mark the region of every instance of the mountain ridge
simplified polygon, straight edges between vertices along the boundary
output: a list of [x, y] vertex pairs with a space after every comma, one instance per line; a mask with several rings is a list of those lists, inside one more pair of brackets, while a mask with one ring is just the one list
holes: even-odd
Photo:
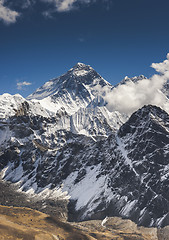
[[[142, 128], [143, 121], [138, 113], [142, 111], [143, 115], [146, 119], [150, 116], [149, 109], [153, 110], [156, 114], [160, 113], [166, 121], [165, 126], [168, 130], [168, 114], [159, 108], [152, 106], [145, 106], [137, 112], [133, 114], [126, 124], [132, 126], [132, 132], [136, 123], [135, 130], [137, 134], [129, 135], [131, 129], [122, 125], [117, 135], [112, 133], [108, 138], [98, 138], [84, 137], [84, 135], [74, 134], [70, 132], [58, 130], [55, 134], [54, 142], [48, 132], [48, 127], [52, 122], [46, 122], [47, 119], [23, 116], [10, 118], [11, 124], [12, 138], [7, 139], [2, 146], [0, 159], [1, 163], [1, 168], [7, 167], [4, 173], [4, 179], [10, 181], [20, 183], [20, 189], [33, 197], [39, 196], [46, 198], [59, 199], [63, 197], [66, 192], [71, 196], [70, 202], [74, 204], [73, 220], [77, 216], [77, 220], [93, 219], [94, 218], [101, 219], [107, 215], [115, 215], [130, 218], [139, 224], [147, 226], [164, 226], [168, 224], [168, 215], [166, 215], [169, 210], [167, 196], [164, 190], [168, 187], [167, 180], [163, 177], [168, 175], [167, 161], [168, 155], [167, 146], [169, 139], [169, 135], [165, 135], [164, 139], [161, 131], [159, 135], [156, 132], [156, 125], [148, 123], [144, 121], [146, 128]], [[155, 151], [152, 155], [153, 146], [159, 144], [159, 136], [164, 140], [161, 149], [165, 152], [159, 160], [159, 152]], [[158, 120], [157, 125], [159, 129], [163, 128], [163, 122]], [[147, 138], [147, 130], [151, 125], [149, 138]], [[27, 130], [22, 130], [21, 122], [23, 122]], [[7, 127], [1, 123], [1, 130]], [[140, 144], [139, 149], [136, 143], [137, 139]], [[137, 123], [136, 116], [141, 123]], [[59, 187], [63, 184], [63, 190]], [[161, 183], [161, 191], [158, 190]], [[32, 126], [32, 122], [37, 124]], [[41, 128], [43, 122], [43, 132]], [[159, 170], [155, 172], [156, 167]], [[149, 148], [145, 148], [146, 144]]]
[[[162, 227], [169, 224], [169, 214], [168, 183], [169, 169], [168, 165], [169, 151], [169, 114], [157, 106], [149, 105], [143, 106], [130, 116], [114, 111], [110, 112], [107, 107], [107, 103], [104, 97], [107, 91], [111, 91], [114, 87], [107, 82], [89, 66], [79, 63], [60, 77], [49, 81], [31, 95], [29, 100], [18, 95], [12, 96], [8, 94], [0, 96], [2, 100], [0, 104], [0, 137], [0, 167], [3, 179], [16, 184], [20, 191], [26, 192], [27, 196], [35, 200], [42, 199], [46, 202], [69, 201], [69, 220], [78, 221], [93, 219], [102, 219], [106, 217], [117, 216], [130, 219], [143, 226], [155, 226]], [[146, 79], [142, 76], [134, 79], [140, 81]], [[39, 95], [42, 99], [33, 99]], [[127, 84], [123, 80], [122, 84]]]
[[[32, 94], [27, 97], [28, 100], [40, 100], [42, 105], [43, 106], [48, 107], [45, 103], [45, 98], [47, 98], [46, 101], [51, 103], [54, 109], [58, 110], [60, 107], [60, 105], [65, 108], [68, 113], [73, 113], [79, 109], [79, 107], [86, 107], [98, 94], [98, 87], [101, 95], [101, 88], [106, 86], [110, 88], [113, 87], [109, 83], [100, 76], [94, 69], [87, 65], [81, 63], [77, 63], [76, 65], [64, 74], [57, 78], [55, 78], [46, 83], [40, 88], [39, 88]], [[70, 106], [73, 105], [73, 107]]]

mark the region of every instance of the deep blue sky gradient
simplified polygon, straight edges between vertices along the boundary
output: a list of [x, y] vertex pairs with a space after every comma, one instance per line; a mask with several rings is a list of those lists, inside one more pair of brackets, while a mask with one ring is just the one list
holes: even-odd
[[[127, 75], [131, 77], [142, 74], [149, 77], [155, 72], [150, 67], [151, 63], [163, 61], [169, 51], [169, 0], [107, 0], [107, 4], [102, 1], [97, 1], [93, 4], [83, 5], [77, 10], [61, 13], [55, 13], [52, 18], [45, 18], [41, 13], [44, 8], [45, 11], [45, 4], [37, 3], [33, 9], [24, 10], [23, 15], [13, 24], [7, 26], [1, 20], [0, 25], [0, 81], [1, 83], [0, 94], [7, 92], [12, 94], [19, 93], [25, 97], [45, 82], [64, 73], [78, 62], [82, 62], [90, 65], [108, 81], [114, 85], [120, 81]], [[23, 90], [18, 90], [16, 84], [23, 81], [31, 82], [32, 86], [28, 86]]]

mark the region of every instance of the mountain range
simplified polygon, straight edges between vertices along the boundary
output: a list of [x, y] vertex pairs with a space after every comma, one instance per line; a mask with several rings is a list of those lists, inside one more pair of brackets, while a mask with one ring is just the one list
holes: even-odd
[[[138, 224], [148, 227], [161, 227], [169, 225], [169, 120], [169, 114], [161, 108], [150, 104], [143, 106], [131, 114], [114, 109], [110, 109], [106, 95], [112, 93], [120, 85], [124, 85], [130, 82], [136, 82], [146, 79], [143, 75], [132, 78], [126, 77], [118, 86], [113, 86], [105, 80], [91, 67], [78, 62], [74, 67], [60, 77], [50, 80], [25, 99], [18, 94], [14, 95], [4, 94], [0, 96], [0, 159], [1, 179], [14, 183], [19, 192], [24, 192], [29, 199], [44, 199], [44, 209], [48, 207], [47, 201], [68, 201], [68, 220], [73, 221], [78, 221], [94, 219], [102, 219], [114, 216], [131, 219]], [[165, 96], [165, 101], [169, 106], [169, 91], [168, 82], [158, 91]]]

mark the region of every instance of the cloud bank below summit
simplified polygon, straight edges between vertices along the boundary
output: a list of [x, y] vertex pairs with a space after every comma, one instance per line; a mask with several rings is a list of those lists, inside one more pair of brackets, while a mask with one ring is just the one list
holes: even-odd
[[140, 108], [145, 105], [150, 104], [158, 106], [169, 112], [169, 99], [160, 91], [163, 87], [165, 83], [169, 80], [169, 52], [167, 55], [167, 59], [160, 63], [154, 63], [150, 66], [153, 68], [159, 73], [154, 75], [149, 79], [145, 79], [139, 80], [136, 82], [131, 81], [125, 82], [127, 83], [123, 85], [119, 85], [110, 92], [106, 92], [105, 100], [109, 103], [108, 104], [107, 106], [110, 111], [112, 111], [116, 110], [122, 113], [131, 114], [139, 108]]

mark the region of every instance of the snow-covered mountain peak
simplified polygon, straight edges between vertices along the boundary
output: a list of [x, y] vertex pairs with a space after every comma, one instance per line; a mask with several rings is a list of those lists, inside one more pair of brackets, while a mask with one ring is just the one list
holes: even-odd
[[143, 129], [147, 134], [147, 138], [148, 136], [148, 132], [151, 131], [152, 128], [157, 131], [166, 132], [166, 131], [169, 132], [169, 125], [168, 127], [169, 118], [168, 113], [163, 110], [159, 107], [152, 105], [145, 105], [145, 106], [139, 109], [135, 112], [134, 112], [126, 123], [122, 125], [119, 131], [119, 136], [124, 137], [122, 136], [127, 136], [127, 138], [135, 136], [136, 132], [138, 134], [140, 134], [140, 131], [143, 132]]
[[19, 105], [23, 103], [25, 100], [22, 96], [18, 94], [14, 95], [11, 95], [7, 93], [2, 94], [4, 95], [0, 95], [0, 118], [8, 118], [8, 117], [16, 114], [16, 109], [18, 109]]
[[47, 82], [41, 87], [37, 89], [34, 93], [30, 95], [27, 99], [35, 101], [39, 101], [43, 107], [51, 111], [56, 112], [63, 106], [69, 115], [73, 114], [78, 111], [78, 109], [86, 107], [93, 99], [99, 95], [103, 96], [104, 92], [103, 88], [106, 86], [109, 90], [113, 86], [105, 80], [91, 67], [82, 63], [78, 63], [67, 72], [59, 77], [51, 80]]
[[[83, 63], [79, 63], [79, 61], [75, 66], [68, 71], [69, 72], [76, 77], [78, 77], [87, 75], [90, 71], [94, 71], [94, 69], [90, 66]], [[81, 80], [83, 80], [82, 78]]]
[[29, 101], [24, 98], [19, 94], [12, 95], [7, 93], [6, 93], [2, 95], [0, 95], [0, 118], [3, 119], [8, 119], [8, 118], [13, 116], [30, 115], [37, 115], [45, 117], [49, 117], [53, 114], [41, 106], [41, 104], [37, 102], [33, 102]]
[[164, 110], [157, 106], [151, 105], [146, 105], [144, 106], [133, 114], [134, 115], [141, 120], [146, 120], [145, 117], [151, 120], [157, 119], [161, 119], [160, 122], [161, 122], [164, 117], [166, 121], [167, 114]]
[[126, 76], [118, 85], [117, 83], [117, 86], [120, 85], [126, 84], [128, 82], [134, 82], [134, 83], [144, 79], [146, 79], [148, 78], [143, 75], [138, 75], [140, 76], [136, 76], [129, 78], [131, 77]]
[[76, 63], [68, 72], [73, 72], [74, 74], [74, 72], [83, 70], [88, 71], [94, 70], [91, 66], [80, 62]]
[[91, 65], [87, 65], [83, 63], [79, 62], [71, 69], [93, 69], [89, 66]]

